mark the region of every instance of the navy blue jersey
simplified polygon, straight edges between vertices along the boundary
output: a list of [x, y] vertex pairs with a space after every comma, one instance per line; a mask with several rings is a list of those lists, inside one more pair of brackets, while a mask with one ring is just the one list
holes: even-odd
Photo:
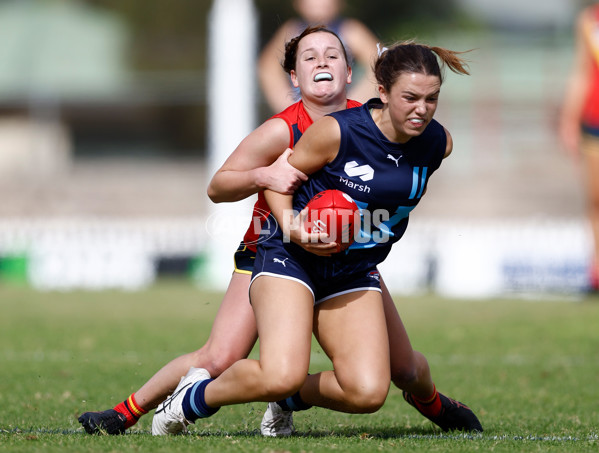
[[360, 208], [362, 220], [360, 236], [350, 248], [350, 252], [357, 249], [378, 248], [386, 255], [391, 245], [400, 239], [406, 230], [410, 213], [419, 202], [425, 190], [429, 178], [440, 165], [445, 154], [447, 137], [443, 127], [433, 119], [422, 134], [412, 138], [405, 144], [390, 142], [377, 127], [372, 119], [369, 109], [382, 107], [380, 99], [372, 99], [362, 107], [330, 114], [338, 121], [341, 132], [340, 149], [335, 159], [313, 175], [296, 193], [294, 200], [294, 209], [300, 209], [317, 193], [326, 189], [337, 189], [348, 193]]
[[[382, 107], [381, 99], [372, 99], [363, 106], [330, 114], [339, 123], [341, 134], [340, 148], [334, 160], [315, 173], [296, 191], [293, 201], [293, 208], [300, 211], [315, 194], [327, 189], [338, 189], [350, 195], [359, 207], [362, 219], [360, 235], [347, 251], [328, 257], [321, 257], [311, 254], [295, 244], [285, 244], [300, 254], [305, 254], [312, 267], [322, 265], [323, 272], [329, 279], [341, 274], [364, 271], [383, 261], [388, 254], [392, 245], [402, 237], [407, 227], [410, 213], [419, 202], [424, 193], [429, 178], [440, 165], [445, 154], [447, 137], [443, 127], [433, 119], [420, 136], [414, 137], [404, 144], [390, 142], [377, 127], [373, 120], [369, 110]], [[276, 234], [273, 239], [281, 240], [281, 236]]]

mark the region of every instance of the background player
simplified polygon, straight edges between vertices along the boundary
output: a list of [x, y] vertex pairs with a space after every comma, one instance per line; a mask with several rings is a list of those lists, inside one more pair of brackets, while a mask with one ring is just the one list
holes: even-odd
[[593, 257], [590, 273], [590, 288], [595, 291], [599, 290], [599, 2], [585, 9], [579, 14], [576, 25], [576, 40], [575, 57], [563, 103], [560, 121], [560, 136], [567, 150], [575, 155], [582, 151], [585, 174], [585, 186], [588, 205], [588, 213], [594, 242]]
[[[289, 82], [289, 78], [281, 68], [280, 64], [285, 52], [285, 44], [292, 38], [299, 35], [307, 26], [324, 24], [340, 37], [349, 55], [350, 63], [354, 62], [359, 64], [360, 76], [349, 90], [349, 97], [363, 103], [376, 95], [376, 82], [371, 69], [377, 55], [377, 39], [365, 24], [355, 19], [341, 16], [344, 5], [344, 0], [292, 0], [293, 6], [299, 17], [287, 20], [275, 33], [263, 49], [258, 62], [258, 75], [261, 88], [267, 102], [273, 112], [279, 112], [299, 99], [299, 93]], [[356, 75], [354, 66], [354, 79]]]

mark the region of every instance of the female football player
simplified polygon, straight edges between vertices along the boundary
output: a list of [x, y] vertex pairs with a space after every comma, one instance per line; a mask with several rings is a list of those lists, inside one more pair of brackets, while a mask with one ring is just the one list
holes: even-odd
[[575, 58], [563, 102], [560, 120], [560, 135], [563, 143], [569, 152], [576, 156], [580, 153], [583, 159], [585, 176], [584, 180], [588, 209], [588, 218], [590, 223], [593, 240], [592, 260], [589, 275], [589, 287], [591, 291], [599, 291], [599, 2], [580, 11], [576, 26], [576, 39]]

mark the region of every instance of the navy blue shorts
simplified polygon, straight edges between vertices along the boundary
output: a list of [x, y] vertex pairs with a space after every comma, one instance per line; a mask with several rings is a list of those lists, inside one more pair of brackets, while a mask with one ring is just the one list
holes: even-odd
[[583, 134], [590, 137], [599, 138], [599, 126], [593, 126], [585, 124], [582, 124], [582, 130]]
[[247, 274], [252, 274], [256, 256], [256, 252], [248, 248], [248, 246], [242, 241], [234, 255], [234, 272], [238, 273]]
[[309, 289], [314, 298], [314, 303], [318, 304], [334, 297], [353, 292], [360, 291], [373, 290], [381, 292], [380, 285], [380, 275], [375, 265], [362, 269], [344, 268], [339, 264], [339, 260], [333, 257], [320, 257], [310, 253], [295, 244], [284, 244], [280, 239], [264, 241], [258, 245], [252, 278], [252, 282], [259, 276], [271, 276], [296, 281]]

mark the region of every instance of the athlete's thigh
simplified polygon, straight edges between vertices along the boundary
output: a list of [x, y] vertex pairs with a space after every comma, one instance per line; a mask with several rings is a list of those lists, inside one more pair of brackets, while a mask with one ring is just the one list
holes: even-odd
[[251, 277], [249, 274], [233, 273], [228, 287], [220, 306], [213, 324], [208, 343], [210, 347], [216, 349], [220, 348], [234, 353], [240, 358], [245, 358], [257, 340], [257, 331], [255, 317], [249, 299], [249, 286]]
[[314, 301], [311, 291], [301, 283], [290, 279], [261, 275], [254, 279], [251, 285], [250, 292], [251, 301], [254, 311], [259, 335], [260, 351], [260, 361], [263, 367], [267, 372], [270, 367], [301, 370], [302, 373], [307, 373], [309, 364], [313, 316], [313, 305]]
[[406, 330], [389, 291], [381, 277], [381, 286], [383, 303], [387, 328], [389, 341], [391, 366], [391, 370], [403, 369], [407, 366], [410, 367], [414, 366], [413, 362], [413, 350]]
[[322, 348], [332, 361], [334, 366], [337, 378], [342, 385], [344, 380], [348, 379], [352, 380], [360, 376], [365, 377], [365, 373], [378, 378], [389, 380], [390, 373], [389, 366], [389, 343], [381, 295], [378, 291], [357, 291], [339, 296], [319, 304], [316, 308], [314, 326], [314, 333]]

